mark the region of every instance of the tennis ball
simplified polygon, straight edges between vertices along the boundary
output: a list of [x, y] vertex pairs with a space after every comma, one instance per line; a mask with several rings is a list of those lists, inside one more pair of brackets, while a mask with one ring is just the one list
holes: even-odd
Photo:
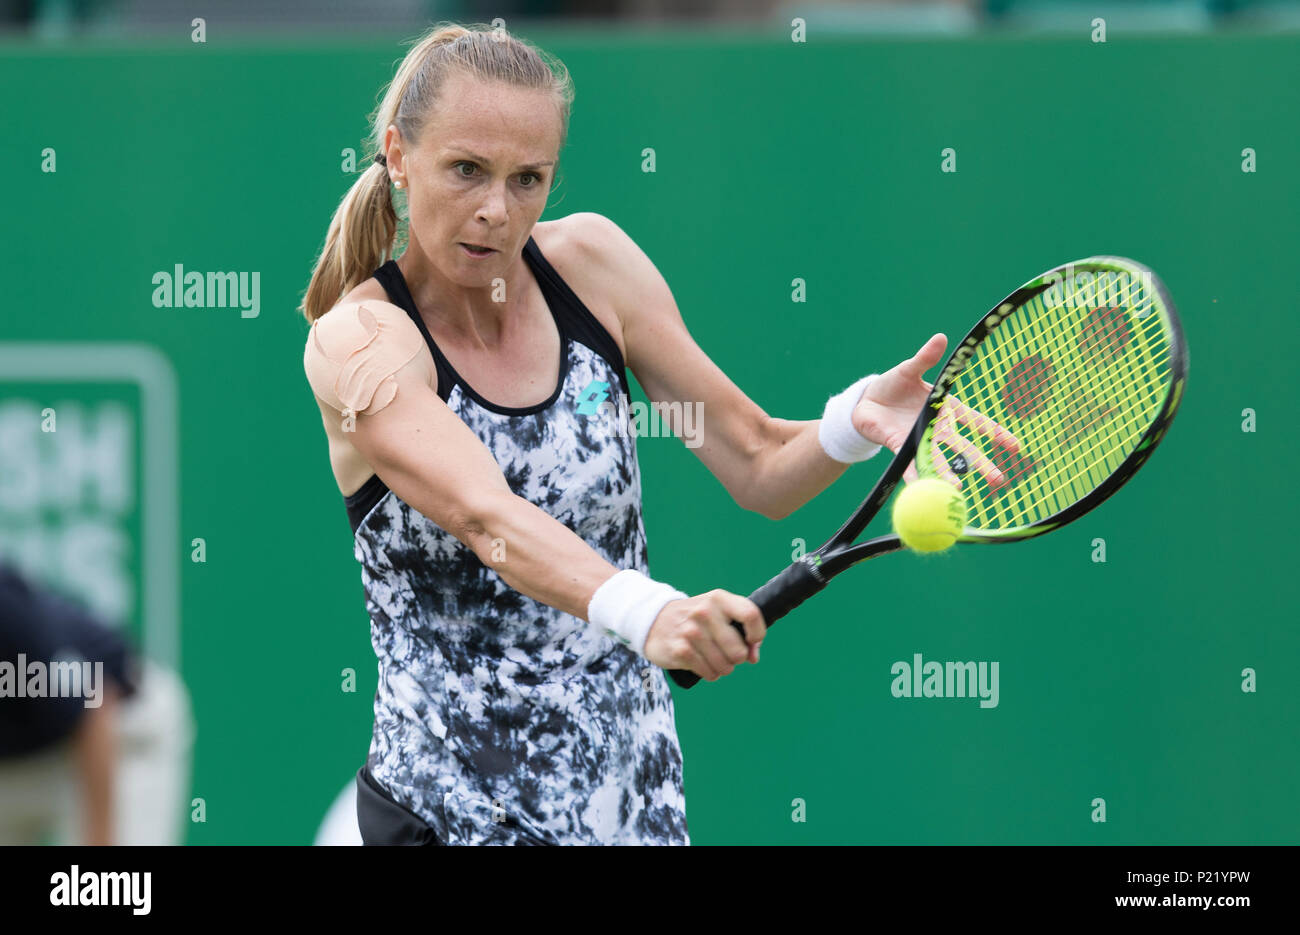
[[965, 500], [961, 491], [947, 482], [936, 478], [921, 478], [905, 486], [895, 501], [892, 510], [893, 528], [904, 544], [914, 551], [926, 553], [943, 551], [954, 543], [965, 527], [967, 512]]

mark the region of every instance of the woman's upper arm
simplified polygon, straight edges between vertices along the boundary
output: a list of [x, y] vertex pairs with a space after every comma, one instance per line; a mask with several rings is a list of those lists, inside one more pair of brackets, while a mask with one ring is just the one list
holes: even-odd
[[434, 363], [418, 329], [403, 310], [386, 302], [369, 300], [338, 305], [313, 323], [304, 356], [304, 369], [315, 394], [339, 416], [336, 427], [397, 496], [461, 540], [478, 520], [480, 507], [489, 495], [512, 492], [490, 451], [437, 395]]
[[666, 281], [650, 259], [631, 238], [610, 220], [594, 213], [585, 219], [587, 252], [600, 273], [604, 294], [611, 296], [622, 324], [629, 366], [652, 403], [679, 403], [698, 407], [701, 416], [697, 419], [698, 445], [687, 440], [693, 450], [743, 508], [747, 481], [752, 475], [754, 461], [762, 447], [768, 415], [745, 395], [696, 343], [687, 328]]

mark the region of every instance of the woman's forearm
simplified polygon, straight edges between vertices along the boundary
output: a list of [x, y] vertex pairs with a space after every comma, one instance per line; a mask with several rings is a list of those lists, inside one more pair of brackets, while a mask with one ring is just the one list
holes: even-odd
[[747, 508], [775, 520], [783, 519], [807, 503], [842, 475], [849, 465], [835, 460], [827, 455], [819, 439], [820, 420], [796, 421], [771, 418], [766, 428], [766, 439], [756, 459], [746, 503]]
[[458, 536], [486, 566], [497, 572], [509, 587], [539, 601], [583, 619], [588, 619], [588, 605], [594, 592], [620, 569], [613, 566], [569, 528], [531, 502], [508, 491], [503, 491], [489, 496], [479, 502], [472, 518]]

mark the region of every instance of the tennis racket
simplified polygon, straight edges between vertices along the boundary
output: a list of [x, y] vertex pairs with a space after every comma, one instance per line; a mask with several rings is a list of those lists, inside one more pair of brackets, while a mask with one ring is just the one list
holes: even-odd
[[[960, 487], [967, 502], [967, 523], [957, 542], [983, 544], [1016, 542], [1058, 529], [1098, 506], [1125, 484], [1146, 461], [1173, 420], [1182, 397], [1187, 367], [1187, 351], [1176, 309], [1164, 284], [1149, 267], [1123, 257], [1095, 256], [1054, 268], [1024, 284], [986, 314], [955, 348], [941, 370], [908, 437], [866, 499], [829, 541], [793, 563], [751, 594], [770, 628], [850, 566], [904, 548], [896, 534], [852, 544], [887, 502], [913, 458], [918, 477], [940, 477]], [[701, 678], [688, 670], [669, 671], [676, 684], [689, 689]]]

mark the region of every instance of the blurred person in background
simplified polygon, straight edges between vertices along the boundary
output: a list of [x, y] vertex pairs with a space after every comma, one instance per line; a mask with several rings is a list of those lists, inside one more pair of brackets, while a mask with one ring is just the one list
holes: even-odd
[[36, 10], [36, 0], [0, 0], [0, 29], [16, 31], [27, 28], [34, 18]]
[[[32, 582], [12, 566], [0, 561], [0, 844], [180, 844], [183, 839], [182, 817], [188, 788], [189, 759], [193, 736], [188, 694], [175, 674], [137, 655], [120, 631], [107, 625], [80, 606]], [[65, 694], [56, 683], [54, 668], [88, 661], [76, 695]]]
[[113, 0], [0, 0], [0, 32], [26, 32], [42, 39], [57, 38], [83, 33], [102, 17], [112, 17], [118, 4]]

